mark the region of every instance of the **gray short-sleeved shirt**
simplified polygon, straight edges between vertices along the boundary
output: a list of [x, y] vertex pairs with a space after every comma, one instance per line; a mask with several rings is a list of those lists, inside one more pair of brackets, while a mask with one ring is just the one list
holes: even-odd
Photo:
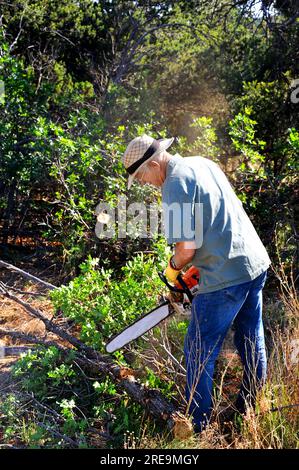
[[210, 292], [219, 290], [226, 287], [247, 282], [255, 278], [268, 268], [271, 262], [266, 250], [248, 216], [225, 175], [217, 164], [205, 158], [197, 156], [183, 158], [177, 154], [172, 157], [167, 166], [166, 178], [162, 187], [162, 200], [166, 238], [169, 244], [183, 241], [196, 240], [197, 246], [192, 264], [200, 269], [201, 277], [200, 292]]

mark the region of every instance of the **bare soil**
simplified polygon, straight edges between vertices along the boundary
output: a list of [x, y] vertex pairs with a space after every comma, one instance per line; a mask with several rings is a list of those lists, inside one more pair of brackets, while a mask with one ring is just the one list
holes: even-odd
[[[12, 300], [0, 295], [0, 327], [10, 330], [14, 330], [40, 339], [49, 341], [54, 339], [61, 344], [61, 340], [51, 333], [47, 332], [43, 322], [30, 316], [23, 307]], [[0, 281], [17, 290], [16, 292], [10, 291], [15, 295], [20, 296], [19, 291], [31, 292], [42, 295], [34, 296], [27, 294], [21, 296], [22, 300], [29, 302], [34, 307], [42, 311], [49, 319], [53, 317], [54, 313], [53, 307], [51, 302], [44, 294], [48, 292], [40, 285], [22, 277], [20, 275], [5, 268], [0, 268]], [[35, 255], [29, 255], [26, 251], [24, 257], [19, 253], [12, 252], [12, 259], [6, 259], [1, 252], [0, 258], [9, 263], [13, 264], [23, 270], [55, 285], [59, 285], [57, 273], [57, 266], [54, 264], [46, 266], [41, 258]], [[12, 357], [10, 356], [0, 357], [0, 397], [7, 394], [15, 388], [16, 384], [10, 373], [11, 367], [17, 360], [18, 356]], [[0, 346], [35, 346], [21, 339], [13, 338], [9, 336], [2, 336], [0, 339]]]

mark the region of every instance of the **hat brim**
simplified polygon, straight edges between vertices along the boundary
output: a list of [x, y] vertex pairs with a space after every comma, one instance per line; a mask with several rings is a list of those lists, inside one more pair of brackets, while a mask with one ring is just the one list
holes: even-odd
[[158, 139], [159, 144], [159, 148], [150, 158], [140, 165], [136, 171], [131, 175], [129, 175], [128, 181], [127, 186], [129, 190], [134, 180], [135, 176], [140, 170], [143, 167], [157, 155], [171, 146], [174, 140], [174, 137], [171, 138], [167, 139]]

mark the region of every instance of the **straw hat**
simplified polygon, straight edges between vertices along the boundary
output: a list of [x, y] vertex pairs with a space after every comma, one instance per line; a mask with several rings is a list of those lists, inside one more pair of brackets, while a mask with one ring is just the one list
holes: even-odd
[[173, 142], [175, 138], [165, 139], [161, 139], [157, 140], [145, 134], [134, 139], [129, 143], [123, 156], [122, 161], [126, 169], [129, 174], [128, 183], [128, 190], [131, 186], [133, 181], [136, 174], [145, 164], [151, 160], [158, 154], [167, 149]]

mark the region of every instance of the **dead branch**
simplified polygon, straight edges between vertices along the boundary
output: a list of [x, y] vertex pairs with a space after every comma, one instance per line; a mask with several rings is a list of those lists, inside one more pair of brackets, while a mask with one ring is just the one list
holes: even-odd
[[67, 443], [71, 445], [72, 448], [78, 448], [80, 444], [69, 437], [64, 434], [63, 434], [58, 431], [53, 429], [49, 426], [48, 426], [43, 423], [39, 422], [35, 423], [40, 427], [44, 429], [55, 437], [59, 437], [58, 438], [63, 440]]
[[8, 289], [12, 290], [17, 293], [23, 295], [27, 295], [39, 297], [37, 296], [44, 296], [45, 294], [38, 292], [24, 291], [16, 288], [12, 286], [9, 286], [5, 284], [5, 285]]
[[[156, 419], [162, 419], [173, 433], [175, 437], [184, 438], [189, 437], [192, 431], [192, 426], [188, 419], [176, 409], [174, 405], [166, 400], [159, 390], [147, 388], [136, 379], [132, 370], [115, 364], [111, 357], [99, 353], [56, 325], [43, 314], [43, 312], [33, 307], [28, 303], [10, 293], [4, 283], [0, 281], [0, 294], [14, 301], [23, 307], [29, 315], [42, 321], [47, 329], [76, 348], [76, 360], [81, 367], [90, 372], [97, 374], [110, 375], [113, 379], [117, 381], [119, 389], [128, 393], [134, 400], [140, 404]], [[11, 335], [15, 337], [20, 334], [14, 331], [10, 331]], [[10, 330], [1, 329], [4, 336]], [[64, 352], [70, 352], [65, 347]], [[34, 340], [34, 344], [41, 341]], [[29, 341], [33, 340], [30, 336]], [[55, 344], [56, 347], [61, 347]]]
[[87, 346], [79, 340], [73, 336], [66, 332], [56, 325], [50, 320], [39, 310], [33, 307], [28, 303], [8, 292], [4, 284], [0, 281], [0, 293], [6, 297], [14, 301], [24, 307], [26, 311], [29, 315], [39, 319], [44, 323], [47, 330], [50, 331], [71, 344], [76, 348], [85, 352], [94, 357], [97, 353], [91, 347]]
[[55, 419], [56, 422], [65, 422], [65, 418], [52, 408], [49, 407], [37, 400], [32, 392], [30, 393], [23, 392], [18, 395], [21, 399], [25, 398], [30, 400], [28, 404], [28, 406], [32, 402], [36, 408], [40, 409], [43, 413], [44, 414], [51, 415], [51, 418]]
[[[25, 405], [26, 410], [30, 405], [40, 413], [42, 414], [43, 418], [47, 417], [47, 420], [50, 420], [53, 425], [57, 427], [57, 424], [62, 425], [66, 422], [66, 418], [60, 414], [55, 410], [36, 399], [33, 393], [19, 392], [16, 391], [15, 394], [19, 400], [24, 401], [24, 399], [29, 401]], [[107, 439], [111, 437], [110, 435], [104, 432], [99, 432], [97, 429], [97, 435]], [[94, 429], [92, 427], [88, 427], [84, 432], [90, 432]]]
[[268, 411], [271, 412], [275, 412], [280, 411], [285, 409], [296, 408], [294, 407], [299, 407], [299, 402], [298, 404], [294, 404], [282, 406], [274, 408], [272, 408]]
[[12, 356], [19, 356], [24, 353], [26, 353], [31, 349], [33, 349], [29, 346], [1, 346], [0, 344], [0, 359], [5, 357]]
[[[151, 336], [151, 342], [160, 346], [165, 352], [173, 364], [180, 370], [185, 374], [186, 374], [186, 369], [180, 363], [173, 355], [170, 351], [170, 348], [167, 348], [163, 340], [162, 344], [158, 339], [153, 336]], [[143, 339], [145, 339], [144, 336]]]
[[29, 279], [35, 282], [37, 282], [43, 285], [49, 289], [54, 289], [57, 287], [56, 286], [40, 279], [20, 269], [15, 266], [0, 260], [0, 267], [4, 267], [10, 270], [10, 271], [14, 271], [17, 272], [24, 277]]
[[35, 344], [40, 344], [47, 347], [52, 346], [54, 346], [58, 348], [58, 349], [65, 350], [62, 346], [53, 341], [46, 341], [40, 338], [37, 338], [27, 334], [13, 330], [6, 329], [4, 328], [0, 328], [0, 337], [10, 336], [11, 337], [15, 339], [19, 339], [24, 341], [30, 344], [30, 343]]

